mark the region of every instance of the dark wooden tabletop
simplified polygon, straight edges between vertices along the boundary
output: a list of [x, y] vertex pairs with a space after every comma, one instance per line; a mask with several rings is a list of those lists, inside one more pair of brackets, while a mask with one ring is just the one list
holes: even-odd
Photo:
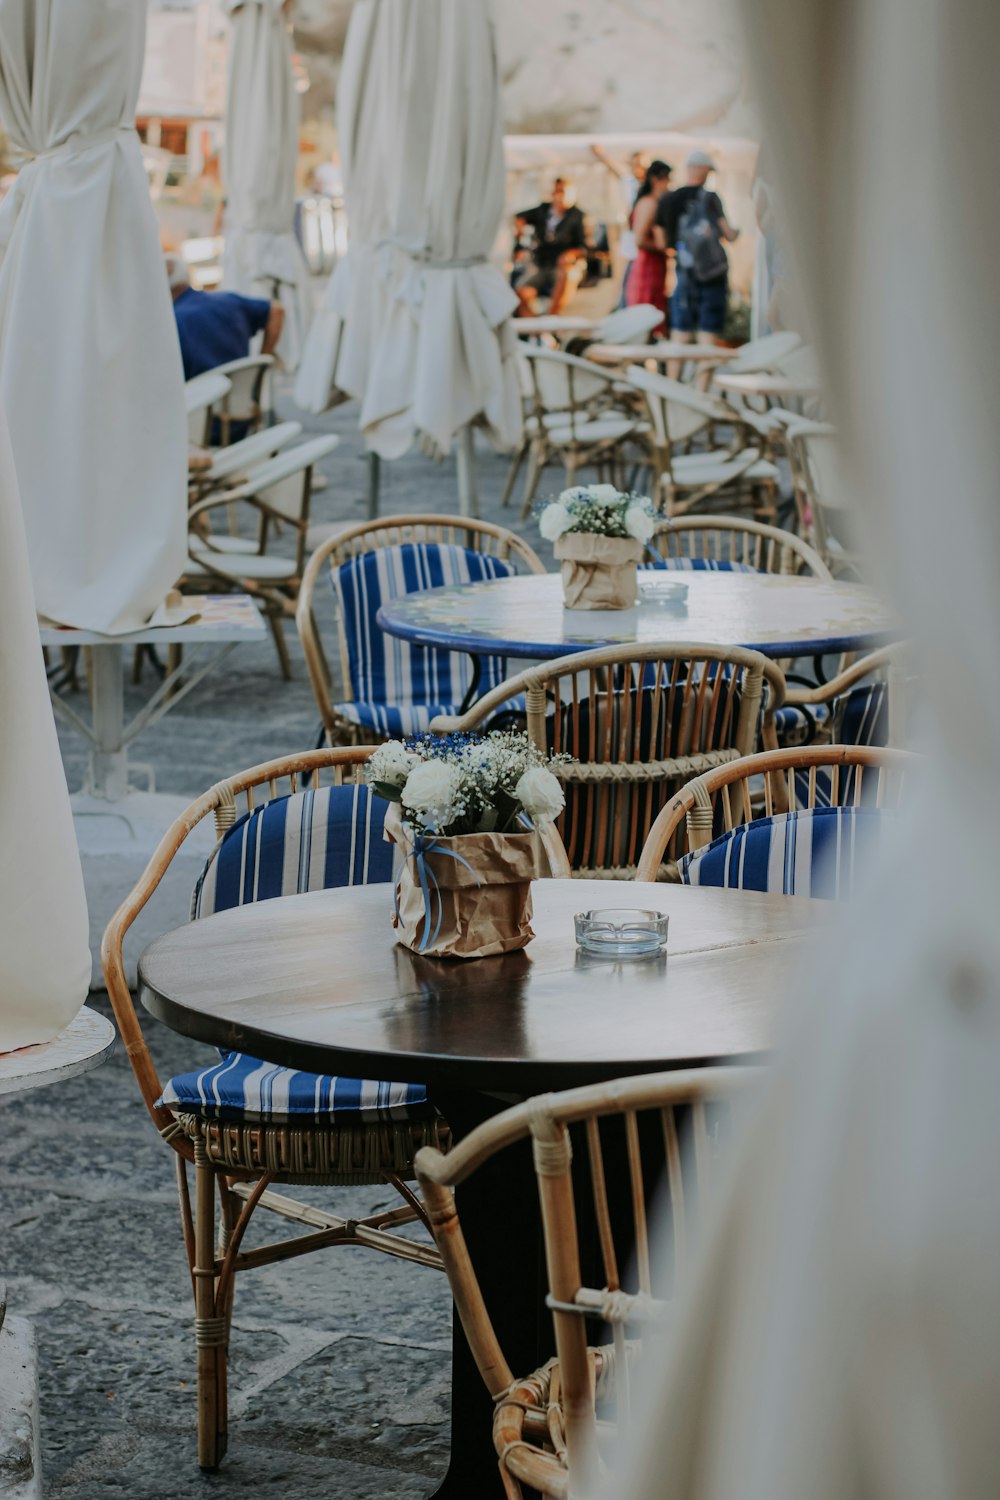
[[[522, 952], [475, 961], [423, 958], [394, 943], [389, 886], [354, 887], [283, 898], [222, 912], [164, 935], [148, 947], [138, 966], [142, 1004], [169, 1027], [204, 1042], [303, 1069], [459, 1087], [530, 1091], [663, 1068], [756, 1055], [769, 1047], [789, 966], [798, 962], [803, 937], [819, 927], [827, 903], [753, 893], [626, 882], [545, 880], [534, 884], [535, 940]], [[614, 962], [585, 956], [575, 946], [573, 914], [594, 906], [652, 907], [670, 913], [669, 954]]]

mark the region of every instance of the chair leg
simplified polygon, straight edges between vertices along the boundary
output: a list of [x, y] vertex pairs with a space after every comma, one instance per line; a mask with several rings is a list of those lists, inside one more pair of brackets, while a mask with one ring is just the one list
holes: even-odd
[[544, 456], [542, 443], [538, 441], [531, 444], [524, 492], [522, 500], [521, 519], [525, 520], [529, 515], [543, 465], [542, 461]]
[[292, 677], [291, 661], [284, 632], [284, 614], [268, 610], [268, 617], [278, 656], [283, 678], [290, 681]]
[[508, 473], [501, 499], [501, 507], [506, 508], [510, 502], [519, 472], [528, 447], [528, 443], [522, 443], [515, 452]]
[[195, 1209], [194, 1220], [195, 1262], [193, 1267], [197, 1361], [198, 1463], [203, 1470], [217, 1469], [225, 1454], [227, 1437], [227, 1406], [228, 1318], [219, 1315], [216, 1302], [215, 1239], [215, 1201], [216, 1173], [208, 1162], [203, 1142], [197, 1138], [194, 1143], [195, 1171]]

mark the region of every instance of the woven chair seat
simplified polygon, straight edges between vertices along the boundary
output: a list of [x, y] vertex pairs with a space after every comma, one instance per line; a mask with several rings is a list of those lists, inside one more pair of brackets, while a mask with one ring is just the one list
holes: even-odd
[[202, 1139], [209, 1164], [254, 1178], [267, 1172], [275, 1181], [289, 1184], [364, 1185], [382, 1182], [387, 1175], [409, 1180], [414, 1177], [413, 1157], [424, 1145], [446, 1150], [450, 1139], [448, 1126], [440, 1116], [416, 1120], [324, 1125], [255, 1123], [211, 1120], [179, 1111], [175, 1116], [176, 1130], [192, 1140]]

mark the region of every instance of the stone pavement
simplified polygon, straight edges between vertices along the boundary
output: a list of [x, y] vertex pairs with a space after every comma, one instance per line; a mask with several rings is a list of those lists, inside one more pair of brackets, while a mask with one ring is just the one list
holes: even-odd
[[[447, 1463], [451, 1304], [443, 1275], [353, 1247], [334, 1249], [247, 1273], [237, 1284], [232, 1355], [230, 1454], [217, 1474], [204, 1476], [196, 1466], [193, 1308], [174, 1190], [173, 1154], [157, 1137], [120, 1048], [105, 1067], [60, 1086], [0, 1101], [0, 1196], [3, 1208], [2, 1264], [13, 1311], [35, 1323], [40, 1375], [44, 1494], [83, 1500], [202, 1500], [209, 1496], [382, 1500], [431, 1494]], [[160, 1076], [198, 1065], [208, 1052], [150, 1021], [147, 1028]], [[316, 1190], [312, 1200], [360, 1216], [393, 1199], [391, 1189]], [[279, 1223], [267, 1215], [263, 1233]]]
[[[354, 1248], [331, 1250], [248, 1274], [238, 1286], [232, 1366], [230, 1455], [216, 1476], [201, 1476], [196, 1464], [193, 1309], [176, 1208], [172, 1155], [154, 1133], [123, 1055], [98, 1071], [56, 1089], [14, 1098], [0, 1106], [0, 1189], [4, 1218], [2, 1265], [14, 1312], [32, 1318], [38, 1337], [45, 1494], [82, 1500], [270, 1496], [304, 1500], [319, 1495], [385, 1499], [431, 1494], [447, 1463], [451, 1304], [443, 1276]], [[158, 790], [192, 797], [234, 770], [316, 743], [317, 716], [293, 624], [288, 624], [295, 679], [283, 683], [271, 641], [243, 647], [134, 747], [133, 759], [153, 764]], [[337, 431], [342, 445], [322, 464], [329, 485], [314, 498], [315, 523], [345, 523], [365, 517], [367, 475], [352, 404], [302, 424], [309, 431]], [[454, 463], [436, 464], [416, 453], [382, 468], [382, 512], [457, 510]], [[95, 951], [106, 919], [131, 886], [144, 860], [127, 852], [85, 862]], [[150, 912], [141, 940], [183, 921], [200, 859], [190, 858]], [[208, 1052], [150, 1021], [147, 1026], [161, 1076], [194, 1066]], [[489, 519], [510, 520], [498, 505], [508, 463], [479, 442], [481, 512]], [[360, 1216], [386, 1200], [386, 1191], [375, 1187], [319, 1195]], [[69, 785], [79, 787], [86, 756], [80, 740], [59, 726]], [[127, 709], [135, 711], [154, 686], [149, 668], [140, 687], [126, 689]], [[278, 416], [303, 419], [281, 390]], [[539, 546], [533, 521], [523, 533]]]

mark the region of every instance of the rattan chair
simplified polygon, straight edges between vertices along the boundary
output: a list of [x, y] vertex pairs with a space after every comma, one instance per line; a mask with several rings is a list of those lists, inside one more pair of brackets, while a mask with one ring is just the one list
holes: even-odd
[[[300, 788], [313, 792], [307, 806], [314, 810], [322, 773], [329, 772], [335, 788], [358, 777], [370, 750], [317, 750], [260, 765], [217, 784], [188, 807], [168, 829], [137, 884], [110, 920], [102, 944], [103, 969], [118, 1028], [153, 1125], [175, 1154], [183, 1234], [193, 1281], [198, 1369], [198, 1457], [202, 1468], [215, 1468], [224, 1456], [227, 1438], [227, 1365], [236, 1273], [332, 1245], [363, 1245], [421, 1265], [441, 1266], [433, 1245], [397, 1234], [398, 1227], [426, 1217], [409, 1184], [415, 1150], [424, 1144], [445, 1145], [448, 1130], [439, 1117], [424, 1110], [415, 1118], [398, 1119], [396, 1109], [368, 1124], [334, 1111], [322, 1124], [307, 1116], [296, 1122], [205, 1117], [160, 1103], [164, 1090], [141, 1029], [125, 973], [123, 941], [189, 834], [205, 818], [213, 814], [220, 843], [196, 893], [197, 911], [205, 911], [206, 881], [214, 875], [217, 898], [224, 836], [238, 837], [240, 804], [250, 812]], [[348, 1219], [272, 1191], [277, 1184], [348, 1185], [385, 1182], [397, 1190], [402, 1203], [363, 1220]], [[244, 1236], [252, 1216], [261, 1207], [306, 1229], [296, 1237], [243, 1250]], [[255, 890], [241, 890], [233, 905], [256, 899]], [[187, 1170], [193, 1162], [195, 1179], [193, 1208]], [[218, 1193], [220, 1215], [216, 1247], [215, 1197]]]
[[[321, 721], [321, 731], [328, 743], [364, 743], [425, 731], [435, 713], [449, 706], [452, 712], [462, 702], [472, 678], [472, 668], [465, 655], [394, 643], [387, 663], [383, 635], [374, 618], [384, 599], [422, 587], [510, 575], [518, 564], [529, 573], [544, 574], [544, 565], [528, 544], [510, 530], [484, 521], [459, 519], [452, 515], [417, 514], [355, 524], [330, 537], [312, 554], [304, 573], [295, 617]], [[337, 618], [341, 694], [335, 697], [334, 681], [318, 628], [314, 606], [316, 587], [328, 573], [338, 605]], [[507, 668], [503, 658], [487, 657], [482, 660], [487, 685], [502, 680]]]
[[199, 447], [207, 445], [209, 441], [213, 406], [227, 396], [231, 388], [231, 381], [216, 369], [194, 377], [185, 382], [184, 391], [189, 443]]
[[831, 581], [832, 575], [818, 553], [798, 536], [783, 529], [750, 519], [712, 516], [708, 517], [680, 517], [660, 523], [648, 546], [661, 557], [666, 568], [694, 570], [758, 572], [787, 575], [805, 574]]
[[786, 701], [777, 725], [779, 744], [786, 747], [795, 743], [834, 743], [840, 745], [902, 746], [905, 742], [907, 683], [905, 664], [907, 646], [900, 643], [861, 656], [825, 682], [808, 685], [787, 674]]
[[247, 436], [258, 429], [270, 404], [270, 377], [275, 361], [272, 355], [249, 355], [217, 367], [210, 373], [225, 376], [231, 384], [229, 390], [213, 404], [213, 414], [219, 425], [218, 440], [219, 446], [226, 446], [237, 437]]
[[735, 647], [666, 644], [661, 646], [611, 646], [565, 656], [524, 671], [485, 694], [465, 715], [438, 717], [430, 726], [437, 734], [477, 729], [524, 693], [526, 729], [535, 744], [573, 758], [557, 769], [566, 787], [566, 808], [556, 823], [572, 867], [579, 876], [619, 878], [631, 875], [650, 826], [664, 804], [691, 775], [751, 753], [759, 743], [773, 744], [773, 717], [784, 701], [785, 681], [781, 668], [758, 652]]
[[[270, 625], [284, 678], [291, 678], [291, 663], [284, 635], [284, 620], [294, 611], [306, 560], [306, 541], [309, 525], [314, 466], [338, 446], [339, 438], [330, 434], [278, 452], [273, 458], [252, 468], [242, 485], [205, 496], [189, 508], [189, 558], [183, 585], [201, 592], [249, 592], [259, 599]], [[243, 549], [242, 540], [204, 530], [212, 514], [221, 509], [229, 513], [236, 507], [247, 507], [257, 520], [258, 532], [252, 551]], [[287, 528], [294, 534], [294, 556], [277, 556], [267, 548], [274, 528]]]
[[[773, 516], [779, 472], [770, 460], [771, 422], [748, 411], [737, 411], [717, 396], [639, 366], [630, 366], [619, 379], [646, 403], [645, 444], [653, 476], [652, 491], [666, 516], [682, 515], [698, 505], [724, 496], [731, 503], [744, 502], [768, 517]], [[689, 451], [694, 439], [712, 440], [720, 429], [731, 434], [728, 447]]]
[[[851, 809], [874, 811], [897, 805], [902, 790], [903, 774], [917, 759], [907, 752], [868, 746], [827, 745], [774, 750], [731, 761], [697, 776], [679, 791], [653, 822], [638, 862], [636, 880], [655, 880], [667, 853], [682, 854], [680, 873], [684, 876], [683, 855], [696, 854], [714, 841], [753, 824], [794, 814]], [[726, 883], [736, 886], [744, 884], [737, 869]]]
[[[582, 358], [536, 347], [522, 349], [521, 358], [529, 363], [535, 408], [527, 420], [528, 468], [521, 510], [522, 520], [529, 514], [543, 468], [556, 462], [564, 467], [564, 486], [572, 487], [581, 468], [592, 467], [624, 489], [625, 458], [629, 445], [644, 440], [649, 427], [641, 417], [623, 407], [618, 400], [619, 377]], [[513, 482], [509, 478], [504, 497], [508, 496]]]
[[[635, 1335], [663, 1321], [690, 1274], [694, 1228], [733, 1118], [733, 1103], [757, 1075], [749, 1068], [709, 1068], [652, 1075], [542, 1096], [513, 1107], [476, 1128], [446, 1156], [428, 1147], [416, 1157], [418, 1180], [469, 1345], [495, 1405], [493, 1438], [507, 1500], [517, 1500], [527, 1491], [561, 1499], [616, 1492], [605, 1463], [629, 1416], [631, 1379], [643, 1351]], [[531, 1138], [541, 1208], [556, 1356], [534, 1371], [512, 1372], [483, 1299], [453, 1191], [501, 1150]], [[588, 1347], [587, 1319], [612, 1326], [611, 1344]], [[534, 1266], [525, 1267], [524, 1297], [535, 1295]], [[602, 1268], [590, 1286], [582, 1267], [590, 1261]], [[626, 1268], [627, 1240], [634, 1244], [634, 1279]], [[657, 1196], [652, 1237], [653, 1191], [663, 1181], [670, 1194]], [[624, 1151], [608, 1144], [624, 1135]]]

